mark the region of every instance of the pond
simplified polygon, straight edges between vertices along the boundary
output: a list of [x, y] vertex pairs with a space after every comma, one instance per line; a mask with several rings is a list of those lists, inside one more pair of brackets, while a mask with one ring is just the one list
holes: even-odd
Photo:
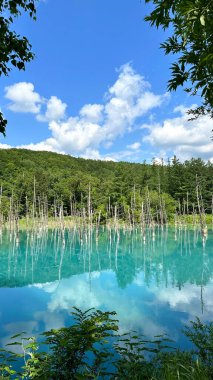
[[104, 228], [97, 231], [75, 229], [62, 231], [55, 229], [51, 230], [21, 231], [17, 233], [5, 231], [0, 236], [0, 298], [1, 302], [0, 317], [0, 346], [4, 346], [12, 335], [25, 330], [30, 337], [47, 330], [69, 325], [71, 320], [70, 315], [73, 305], [84, 310], [92, 307], [117, 312], [121, 331], [135, 330], [151, 338], [155, 335], [166, 333], [176, 340], [178, 347], [187, 348], [188, 344], [181, 332], [182, 327], [197, 316], [206, 321], [213, 320], [213, 234], [210, 227], [205, 245], [198, 229], [188, 229], [163, 228], [147, 229], [143, 234], [139, 228], [132, 231], [119, 229], [113, 230]]

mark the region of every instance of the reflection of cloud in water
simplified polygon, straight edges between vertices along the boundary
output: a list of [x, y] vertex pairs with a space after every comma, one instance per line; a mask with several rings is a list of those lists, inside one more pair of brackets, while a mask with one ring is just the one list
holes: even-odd
[[138, 286], [144, 286], [144, 281], [145, 283], [144, 276], [145, 278], [144, 273], [145, 272], [140, 272], [138, 273], [137, 273], [133, 281], [133, 285], [134, 284]]
[[[205, 320], [213, 320], [212, 277], [213, 259], [211, 245], [208, 239], [205, 255], [198, 243], [191, 256], [192, 246], [185, 244], [185, 233], [179, 237], [179, 242], [169, 238], [166, 246], [165, 235], [157, 234], [155, 244], [149, 239], [145, 245], [134, 234], [132, 238], [129, 234], [121, 235], [117, 248], [117, 234], [113, 237], [108, 251], [108, 235], [104, 234], [99, 240], [99, 252], [88, 253], [86, 244], [83, 251], [73, 251], [78, 245], [71, 246], [67, 243], [65, 254], [60, 255], [60, 250], [54, 255], [53, 238], [45, 247], [45, 255], [40, 250], [34, 256], [33, 271], [30, 254], [29, 262], [25, 261], [25, 251], [17, 255], [17, 263], [11, 260], [10, 264], [15, 270], [10, 280], [8, 276], [8, 260], [3, 261], [4, 266], [2, 287], [9, 287], [8, 294], [21, 302], [8, 302], [8, 296], [2, 297], [2, 314], [1, 319], [3, 342], [7, 341], [8, 337], [23, 330], [30, 336], [52, 328], [58, 328], [69, 324], [71, 320], [69, 315], [74, 305], [84, 310], [93, 307], [117, 312], [121, 331], [125, 332], [133, 329], [145, 334], [149, 337], [166, 332], [179, 339], [178, 333], [181, 328], [181, 323], [186, 323], [197, 315]], [[16, 319], [18, 323], [7, 323]], [[27, 271], [23, 272], [26, 263]], [[192, 243], [193, 235], [189, 235]], [[203, 284], [202, 293], [201, 286], [196, 284]]]
[[[69, 279], [61, 280], [60, 283], [56, 282], [52, 284], [43, 284], [39, 285], [44, 291], [52, 294], [48, 303], [48, 310], [53, 313], [62, 310], [71, 310], [74, 305], [84, 310], [93, 307], [108, 310], [116, 310], [120, 323], [121, 332], [125, 332], [136, 328], [142, 330], [145, 335], [152, 336], [161, 332], [166, 331], [166, 327], [160, 325], [160, 323], [152, 320], [147, 313], [147, 307], [148, 303], [141, 293], [141, 300], [136, 301], [134, 297], [131, 297], [131, 294], [117, 287], [117, 281], [115, 275], [112, 271], [105, 271], [100, 274], [100, 273], [85, 274], [78, 276], [74, 276]], [[40, 315], [41, 319], [46, 315]], [[143, 308], [143, 304], [146, 306]]]
[[[210, 280], [208, 285], [204, 286], [186, 283], [180, 290], [178, 287], [167, 286], [162, 287], [162, 283], [159, 287], [156, 286], [155, 281], [150, 285], [149, 290], [155, 297], [154, 303], [158, 303], [161, 308], [163, 304], [167, 304], [171, 310], [188, 313], [190, 318], [194, 318], [196, 316], [208, 320], [213, 320], [213, 280]], [[144, 287], [144, 273], [140, 271], [135, 278], [134, 284], [140, 287]], [[201, 304], [203, 301], [203, 311]]]
[[60, 327], [64, 326], [64, 316], [60, 313], [53, 313], [47, 310], [45, 311], [39, 311], [34, 314], [34, 318], [38, 321], [42, 321], [43, 322], [45, 327], [44, 330], [46, 331], [48, 330], [62, 328]]
[[36, 283], [32, 285], [28, 285], [29, 288], [37, 288], [43, 290], [44, 288], [47, 293], [51, 293], [55, 291], [57, 289], [58, 285], [59, 282], [57, 281], [53, 282], [39, 283]]
[[[28, 337], [31, 337], [38, 333], [39, 329], [38, 328], [38, 322], [35, 320], [31, 321], [23, 321], [5, 324], [4, 329], [7, 333], [7, 335], [6, 335], [0, 339], [1, 344], [1, 348], [2, 347], [6, 348], [6, 346], [10, 340], [11, 336], [15, 335], [16, 334], [24, 332], [25, 334], [24, 335]], [[21, 346], [11, 346], [10, 349], [15, 352], [18, 353], [22, 352], [22, 348], [19, 347]], [[21, 337], [17, 337], [15, 341], [21, 341]]]
[[141, 272], [137, 275], [132, 285], [127, 286], [125, 290], [118, 287], [115, 273], [109, 269], [100, 273], [96, 272], [90, 274], [86, 273], [51, 283], [39, 284], [30, 287], [39, 289], [47, 294], [47, 302], [45, 310], [37, 311], [33, 314], [30, 321], [15, 323], [11, 323], [4, 326], [4, 329], [7, 333], [0, 342], [4, 345], [7, 342], [10, 336], [21, 331], [26, 331], [29, 336], [35, 335], [40, 331], [49, 330], [52, 328], [59, 328], [67, 324], [69, 315], [74, 305], [84, 310], [93, 307], [111, 311], [115, 310], [118, 314], [119, 324], [121, 332], [125, 332], [131, 330], [136, 330], [150, 337], [162, 333], [170, 333], [174, 338], [178, 339], [177, 330], [178, 332], [180, 322], [185, 323], [197, 316], [207, 320], [213, 320], [213, 315], [212, 282], [203, 288], [204, 304], [204, 314], [201, 313], [201, 287], [187, 283], [180, 290], [176, 287], [158, 287], [151, 282], [148, 289], [144, 283], [144, 274]]
[[99, 307], [100, 303], [94, 294], [94, 293], [89, 291], [89, 285], [87, 281], [82, 281], [80, 277], [73, 276], [71, 279], [66, 280], [62, 280], [59, 285], [55, 291], [52, 295], [51, 300], [48, 304], [48, 309], [53, 312], [58, 309], [70, 309], [74, 305], [79, 305], [83, 309], [93, 307]]
[[[6, 345], [10, 340], [13, 335], [24, 332], [25, 337], [29, 337], [36, 336], [40, 333], [40, 325], [41, 321], [44, 325], [44, 329], [45, 331], [53, 329], [61, 328], [64, 324], [64, 316], [59, 313], [53, 313], [47, 310], [41, 311], [36, 312], [33, 316], [33, 320], [15, 322], [6, 324], [2, 327], [6, 333], [6, 335], [0, 339], [1, 347], [6, 347]], [[23, 351], [16, 347], [17, 346], [12, 346], [12, 350], [17, 353]], [[20, 341], [22, 339], [17, 336], [16, 341]]]
[[[185, 284], [181, 291], [177, 288], [166, 288], [162, 289], [156, 288], [155, 291], [156, 296], [159, 302], [164, 303], [168, 303], [171, 309], [176, 311], [185, 312], [189, 314], [189, 320], [197, 316], [201, 317], [202, 319], [211, 320], [213, 319], [213, 299], [212, 295], [213, 293], [212, 284], [207, 285], [201, 289], [201, 286], [197, 286], [190, 284]], [[203, 302], [203, 310], [202, 312], [201, 302]], [[203, 300], [200, 298], [203, 297]]]

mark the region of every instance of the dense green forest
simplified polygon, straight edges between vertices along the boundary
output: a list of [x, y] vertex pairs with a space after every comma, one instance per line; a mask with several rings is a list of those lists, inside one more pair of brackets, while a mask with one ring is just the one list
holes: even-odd
[[197, 206], [197, 190], [199, 186], [199, 197], [207, 214], [212, 212], [213, 168], [213, 164], [209, 162], [206, 163], [200, 159], [192, 159], [183, 163], [176, 157], [169, 163], [156, 164], [103, 161], [89, 160], [48, 152], [38, 152], [21, 149], [11, 149], [7, 150], [0, 150], [0, 160], [1, 212], [7, 215], [11, 206], [10, 198], [14, 199], [12, 204], [19, 204], [19, 215], [26, 215], [26, 209], [31, 207], [33, 199], [37, 202], [45, 199], [48, 204], [48, 208], [54, 213], [54, 206], [63, 203], [64, 215], [74, 215], [84, 208], [88, 211], [88, 196], [90, 196], [90, 204], [93, 214], [101, 212], [101, 218], [113, 217], [115, 208], [118, 215], [126, 215], [132, 209], [137, 217], [137, 210], [141, 209], [141, 204], [145, 196], [151, 205], [152, 210], [156, 210], [160, 201], [163, 204], [169, 218], [176, 212], [183, 213], [192, 213]]

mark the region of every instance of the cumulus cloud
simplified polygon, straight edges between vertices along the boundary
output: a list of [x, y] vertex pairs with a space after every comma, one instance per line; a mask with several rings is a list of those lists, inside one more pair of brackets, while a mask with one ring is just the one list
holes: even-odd
[[37, 120], [40, 121], [47, 121], [60, 120], [64, 118], [65, 117], [65, 113], [67, 106], [67, 104], [62, 102], [60, 99], [55, 96], [51, 96], [51, 97], [47, 102], [46, 107], [46, 111], [44, 115], [40, 114], [37, 115]]
[[11, 102], [8, 106], [9, 109], [14, 112], [32, 113], [35, 114], [39, 113], [40, 111], [42, 100], [40, 96], [37, 92], [34, 91], [34, 85], [31, 83], [24, 82], [20, 82], [5, 88], [5, 97], [11, 101]]
[[104, 106], [99, 104], [85, 104], [80, 111], [80, 116], [91, 122], [98, 123], [102, 121], [103, 120], [103, 116]]
[[[163, 157], [166, 162], [167, 157], [175, 155], [183, 161], [192, 157], [200, 157], [213, 162], [213, 143], [210, 138], [213, 127], [213, 120], [206, 116], [201, 117], [196, 120], [189, 122], [186, 110], [182, 105], [175, 108], [176, 115], [161, 122], [155, 122], [150, 112], [155, 108], [160, 106], [168, 100], [168, 94], [159, 95], [152, 92], [150, 84], [140, 74], [136, 73], [129, 63], [120, 68], [117, 79], [108, 90], [101, 104], [84, 104], [77, 115], [67, 116], [67, 104], [55, 96], [45, 99], [36, 92], [32, 83], [21, 82], [5, 88], [5, 97], [11, 101], [7, 108], [15, 112], [28, 112], [36, 114], [36, 120], [48, 123], [50, 137], [40, 142], [23, 145], [18, 147], [35, 150], [45, 150], [87, 158], [120, 161], [118, 160], [140, 161], [142, 157], [142, 143], [143, 145], [143, 157], [148, 155], [148, 159], [152, 157]], [[140, 129], [147, 130], [146, 136], [119, 151], [116, 144], [115, 152], [109, 150], [118, 139]], [[150, 123], [141, 125], [144, 115], [149, 117]], [[1, 144], [0, 148], [9, 148], [9, 145]], [[102, 149], [108, 150], [109, 153], [105, 153]], [[153, 149], [150, 153], [150, 144]]]
[[[101, 156], [99, 150], [102, 147], [108, 149], [116, 139], [130, 132], [135, 128], [135, 124], [141, 117], [154, 108], [160, 106], [167, 99], [167, 94], [161, 95], [157, 95], [152, 92], [150, 84], [144, 80], [142, 76], [136, 73], [130, 64], [126, 64], [120, 68], [117, 80], [108, 90], [103, 104], [87, 104], [82, 107], [78, 115], [65, 118], [65, 113], [67, 105], [55, 96], [46, 101], [46, 112], [41, 114], [38, 102], [42, 100], [39, 95], [35, 96], [34, 88], [32, 84], [27, 84], [33, 95], [34, 103], [34, 110], [37, 114], [36, 118], [40, 121], [48, 121], [51, 137], [36, 144], [30, 144], [21, 147], [36, 150], [45, 150], [71, 154], [73, 155], [98, 159], [108, 157], [110, 155]], [[24, 109], [29, 112], [30, 107], [24, 108], [23, 103], [23, 99], [16, 96], [13, 100], [13, 104], [9, 107], [14, 111]], [[138, 143], [128, 149], [132, 150], [140, 149]], [[12, 89], [7, 90], [7, 98]], [[19, 84], [13, 86], [19, 86]]]
[[[57, 121], [64, 118], [67, 105], [55, 96], [51, 96], [50, 99], [46, 99], [40, 96], [34, 89], [34, 85], [31, 83], [24, 82], [20, 82], [13, 85], [9, 86], [5, 88], [5, 98], [11, 101], [7, 108], [14, 112], [25, 113], [31, 113], [36, 114], [36, 119], [39, 121], [51, 122], [53, 120]], [[43, 104], [47, 108], [44, 114], [41, 113], [41, 108]]]
[[150, 89], [151, 86], [149, 82], [145, 81], [143, 76], [134, 72], [131, 65], [130, 64], [126, 64], [122, 66], [121, 66], [119, 70], [119, 77], [117, 81], [115, 83], [109, 90], [109, 94], [121, 99], [131, 101], [136, 100], [140, 98], [141, 92], [145, 92], [145, 90]]
[[158, 148], [167, 153], [172, 150], [180, 159], [184, 160], [192, 157], [201, 157], [205, 159], [209, 159], [213, 161], [213, 143], [210, 139], [211, 131], [213, 128], [213, 120], [207, 116], [203, 116], [193, 121], [188, 121], [188, 115], [182, 105], [174, 110], [176, 112], [180, 112], [180, 116], [164, 120], [164, 123], [154, 123], [149, 125], [145, 125], [142, 127], [148, 129], [149, 133], [143, 140], [144, 142], [148, 142], [153, 146]]

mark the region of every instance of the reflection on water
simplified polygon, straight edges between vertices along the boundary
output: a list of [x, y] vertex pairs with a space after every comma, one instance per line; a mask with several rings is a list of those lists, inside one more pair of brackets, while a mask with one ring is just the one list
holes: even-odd
[[73, 305], [85, 309], [92, 307], [117, 311], [122, 331], [135, 329], [149, 336], [163, 332], [167, 332], [184, 344], [182, 337], [177, 335], [181, 325], [192, 319], [196, 315], [206, 320], [212, 320], [213, 314], [213, 236], [211, 230], [204, 246], [198, 230], [163, 228], [148, 229], [144, 234], [139, 231], [111, 230], [106, 228], [98, 231], [84, 231], [76, 229], [63, 231], [57, 230], [22, 231], [17, 234], [5, 232], [1, 235], [0, 246], [0, 291], [1, 307], [0, 312], [1, 344], [5, 344], [9, 336], [22, 330], [34, 335], [46, 329], [57, 328], [70, 323], [69, 313]]

